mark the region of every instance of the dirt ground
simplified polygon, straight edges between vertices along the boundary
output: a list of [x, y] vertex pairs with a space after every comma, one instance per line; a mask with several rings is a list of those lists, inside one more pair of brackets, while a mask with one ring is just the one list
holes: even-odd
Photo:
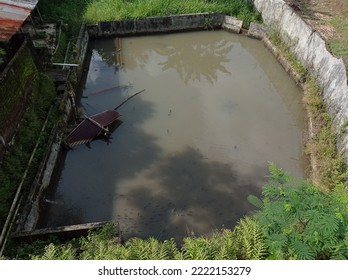
[[319, 32], [328, 43], [328, 45], [332, 53], [337, 56], [343, 58], [348, 66], [348, 0], [285, 0], [288, 4]]

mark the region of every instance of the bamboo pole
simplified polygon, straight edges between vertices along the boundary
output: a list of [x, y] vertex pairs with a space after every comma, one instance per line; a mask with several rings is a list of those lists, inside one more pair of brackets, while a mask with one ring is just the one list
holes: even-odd
[[145, 89], [142, 90], [138, 92], [137, 92], [129, 97], [116, 107], [115, 106], [114, 110], [120, 109], [119, 108], [131, 99], [133, 98], [139, 94], [145, 91]]
[[116, 56], [116, 64], [117, 66], [121, 66], [123, 65], [121, 53], [121, 40], [118, 36], [115, 40]]
[[95, 95], [109, 91], [113, 89], [121, 88], [125, 88], [129, 86], [127, 85], [118, 85], [116, 86], [115, 86], [108, 88], [95, 92], [94, 92], [89, 95]]

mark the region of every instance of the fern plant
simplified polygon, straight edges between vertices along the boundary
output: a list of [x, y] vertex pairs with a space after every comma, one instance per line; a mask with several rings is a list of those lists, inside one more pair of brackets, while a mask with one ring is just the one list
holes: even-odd
[[267, 249], [261, 227], [253, 218], [249, 217], [245, 217], [245, 218], [239, 221], [238, 225], [234, 228], [234, 233], [238, 246], [237, 251], [237, 255], [239, 259], [259, 260], [264, 259], [267, 253]]
[[237, 242], [234, 234], [231, 230], [225, 229], [225, 230], [216, 232], [210, 237], [189, 237], [184, 239], [184, 243], [182, 249], [182, 255], [183, 259], [190, 260], [221, 260], [236, 259]]
[[33, 256], [32, 259], [37, 260], [72, 260], [76, 259], [76, 252], [74, 248], [70, 245], [55, 245], [51, 242], [50, 244], [46, 246], [43, 254], [39, 256]]

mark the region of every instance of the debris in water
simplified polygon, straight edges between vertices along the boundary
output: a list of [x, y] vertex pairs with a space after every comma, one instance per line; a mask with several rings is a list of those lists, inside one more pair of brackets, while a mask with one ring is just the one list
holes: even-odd
[[100, 135], [109, 136], [109, 126], [113, 123], [118, 120], [121, 115], [116, 110], [118, 109], [128, 101], [146, 90], [144, 89], [132, 95], [125, 100], [120, 104], [113, 110], [108, 110], [94, 115], [89, 117], [85, 115], [85, 119], [74, 129], [70, 133], [66, 139], [65, 144], [68, 148], [72, 148], [77, 145], [89, 143], [91, 141], [96, 137]]

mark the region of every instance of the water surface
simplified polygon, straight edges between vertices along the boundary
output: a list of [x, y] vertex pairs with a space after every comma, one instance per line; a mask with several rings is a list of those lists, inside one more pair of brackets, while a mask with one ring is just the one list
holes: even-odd
[[189, 234], [209, 234], [216, 229], [232, 227], [238, 219], [252, 210], [246, 198], [250, 193], [258, 195], [266, 179], [268, 161], [273, 162], [296, 176], [303, 176], [303, 112], [301, 104], [301, 92], [266, 48], [259, 41], [221, 31], [215, 31], [126, 38], [122, 38], [122, 67], [118, 67], [114, 39], [96, 41], [92, 43], [92, 57], [81, 103], [88, 115], [114, 108], [132, 94], [143, 89], [147, 90], [119, 108], [122, 122], [113, 132], [110, 141], [95, 140], [88, 145], [79, 146], [67, 153], [59, 181], [47, 197], [48, 203], [42, 226], [55, 226], [117, 219], [126, 238], [132, 236], [166, 238], [174, 237], [179, 239]]

